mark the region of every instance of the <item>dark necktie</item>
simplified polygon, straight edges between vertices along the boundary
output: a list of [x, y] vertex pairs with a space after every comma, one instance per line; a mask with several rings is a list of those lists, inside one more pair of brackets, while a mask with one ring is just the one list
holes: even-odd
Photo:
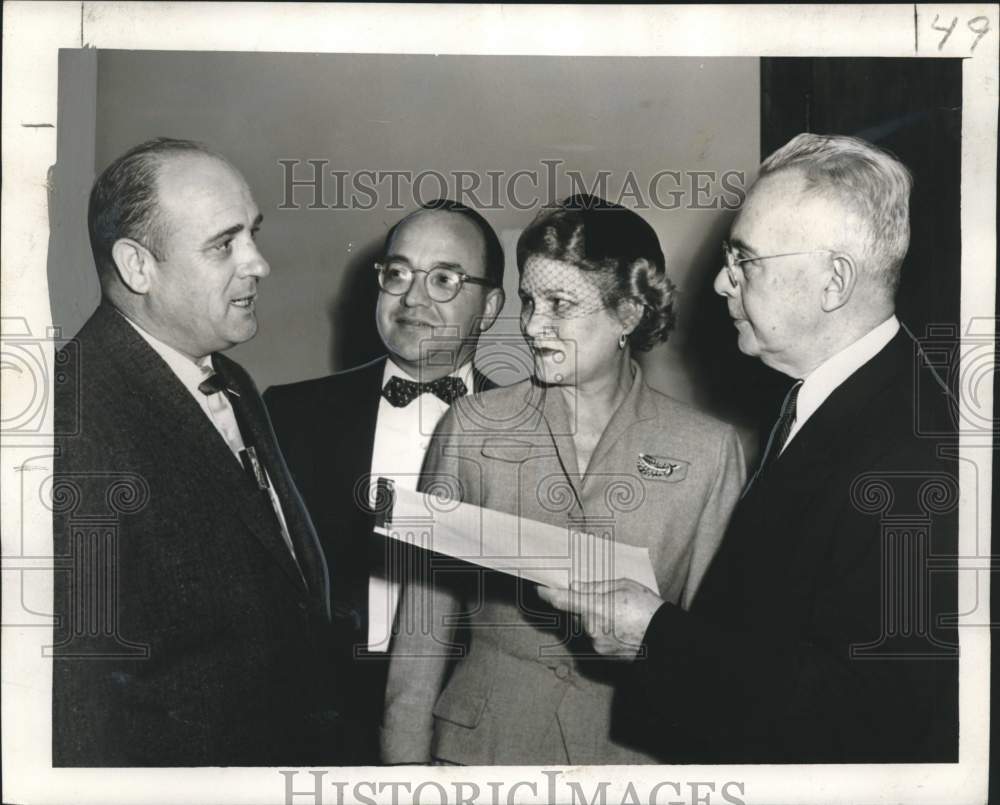
[[219, 373], [213, 373], [198, 385], [199, 391], [207, 396], [221, 392], [225, 394], [232, 408], [245, 448], [239, 452], [239, 457], [245, 471], [257, 485], [259, 489], [266, 491], [268, 487], [268, 482], [259, 459], [256, 446], [253, 442], [252, 432], [247, 423], [239, 393], [229, 387]]
[[468, 391], [464, 381], [460, 378], [452, 376], [446, 376], [430, 382], [424, 383], [415, 382], [398, 376], [392, 376], [381, 392], [393, 407], [404, 407], [410, 404], [415, 398], [424, 393], [431, 393], [447, 404], [451, 404], [457, 399], [466, 395]]
[[788, 392], [782, 404], [779, 416], [771, 431], [756, 471], [744, 489], [742, 496], [746, 495], [749, 490], [767, 468], [776, 460], [789, 436], [795, 421], [797, 398], [803, 381], [799, 379]]
[[[263, 460], [263, 456], [259, 455], [240, 394], [234, 389], [227, 385], [224, 379], [218, 373], [214, 373], [197, 386], [200, 392], [208, 396], [220, 392], [225, 394], [231, 405], [245, 447], [240, 452], [239, 457], [247, 475], [264, 497], [269, 510], [274, 514], [275, 523], [281, 532], [281, 522], [270, 494], [270, 484]], [[303, 549], [297, 540], [295, 530], [289, 526], [288, 533], [293, 545], [297, 561]]]

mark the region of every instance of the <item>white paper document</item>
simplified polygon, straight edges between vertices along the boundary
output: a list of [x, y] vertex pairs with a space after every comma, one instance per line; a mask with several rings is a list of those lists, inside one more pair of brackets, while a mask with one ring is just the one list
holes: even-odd
[[394, 485], [391, 516], [374, 530], [387, 537], [497, 571], [523, 578], [548, 587], [567, 588], [572, 581], [596, 581], [629, 578], [659, 593], [647, 549], [618, 542], [598, 532], [551, 525], [509, 514], [424, 494]]

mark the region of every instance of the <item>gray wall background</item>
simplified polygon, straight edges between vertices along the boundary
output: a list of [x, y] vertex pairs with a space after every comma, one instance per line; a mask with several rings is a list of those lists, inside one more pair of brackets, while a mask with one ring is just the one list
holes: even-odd
[[[245, 174], [265, 218], [259, 242], [273, 272], [262, 284], [259, 336], [230, 353], [250, 370], [261, 387], [341, 370], [380, 353], [373, 317], [375, 286], [370, 266], [389, 227], [416, 204], [404, 182], [400, 199], [405, 209], [391, 210], [387, 180], [373, 209], [307, 209], [312, 191], [295, 191], [301, 209], [280, 209], [285, 189], [281, 159], [301, 160], [296, 176], [309, 176], [308, 159], [325, 159], [338, 171], [471, 171], [482, 178], [482, 200], [494, 201], [486, 171], [539, 171], [540, 190], [521, 194], [535, 203], [530, 210], [514, 209], [501, 198], [502, 208], [483, 210], [508, 248], [505, 319], [480, 349], [480, 366], [503, 381], [524, 365], [510, 355], [520, 349], [513, 244], [540, 204], [573, 191], [565, 171], [581, 171], [589, 187], [598, 171], [610, 171], [609, 196], [616, 199], [630, 170], [645, 195], [651, 178], [659, 171], [743, 171], [749, 184], [759, 161], [760, 102], [759, 61], [752, 59], [606, 58], [361, 55], [68, 50], [61, 52], [58, 163], [52, 172], [49, 283], [54, 323], [73, 336], [97, 303], [99, 292], [86, 235], [86, 199], [92, 179], [120, 152], [149, 137], [160, 135], [198, 139], [223, 152]], [[667, 343], [640, 358], [651, 384], [672, 395], [715, 410], [726, 409], [706, 396], [701, 371], [714, 360], [714, 346], [693, 343], [691, 325], [706, 314], [728, 328], [723, 302], [710, 292], [719, 246], [733, 214], [723, 209], [692, 209], [689, 192], [678, 209], [641, 211], [658, 232], [671, 276], [681, 289], [678, 329]], [[541, 160], [562, 160], [555, 187], [546, 181]], [[438, 182], [428, 178], [421, 186], [425, 201], [438, 195]], [[735, 337], [730, 328], [719, 336], [729, 353]], [[661, 185], [661, 198], [678, 187], [667, 177]], [[337, 200], [333, 180], [328, 180], [325, 202]]]

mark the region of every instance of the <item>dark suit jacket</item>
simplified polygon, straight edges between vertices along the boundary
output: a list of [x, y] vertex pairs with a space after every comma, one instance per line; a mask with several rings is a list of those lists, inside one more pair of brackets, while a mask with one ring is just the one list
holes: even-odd
[[55, 552], [64, 569], [55, 573], [55, 636], [53, 694], [53, 762], [61, 766], [281, 765], [334, 762], [336, 749], [325, 720], [327, 691], [334, 687], [329, 668], [329, 584], [326, 565], [308, 517], [279, 454], [261, 399], [245, 370], [219, 354], [214, 356], [215, 368], [242, 394], [251, 434], [280, 499], [289, 529], [296, 534], [305, 583], [282, 537], [273, 512], [195, 400], [162, 359], [115, 310], [103, 303], [81, 330], [73, 348], [59, 357], [59, 365], [79, 382], [56, 398], [57, 452], [53, 488]]
[[634, 663], [637, 683], [628, 716], [635, 730], [645, 730], [665, 760], [677, 762], [892, 762], [957, 760], [957, 639], [955, 629], [938, 620], [957, 611], [956, 572], [958, 483], [955, 462], [938, 455], [939, 439], [921, 437], [916, 425], [939, 431], [950, 422], [946, 396], [916, 352], [915, 343], [902, 329], [889, 345], [835, 390], [741, 501], [689, 613], [667, 603], [655, 614], [644, 639], [649, 658]]
[[[367, 500], [383, 374], [387, 358], [382, 357], [363, 365], [324, 377], [266, 389], [264, 396], [281, 449], [315, 524], [322, 546], [332, 565], [335, 647], [339, 685], [338, 709], [353, 737], [351, 763], [373, 764], [378, 762], [378, 726], [381, 722], [388, 658], [386, 654], [366, 652], [368, 621], [368, 582], [371, 571], [384, 565], [388, 551], [398, 555], [404, 548], [373, 533], [374, 519]], [[496, 386], [475, 369], [472, 394]]]

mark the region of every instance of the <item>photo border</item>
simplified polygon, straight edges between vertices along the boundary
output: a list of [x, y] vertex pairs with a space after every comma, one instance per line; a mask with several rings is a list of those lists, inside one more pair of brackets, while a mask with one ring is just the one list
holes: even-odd
[[[6, 325], [22, 319], [31, 338], [52, 339], [46, 272], [48, 234], [48, 171], [56, 161], [58, 52], [60, 48], [431, 54], [691, 56], [834, 56], [963, 57], [961, 323], [967, 342], [995, 344], [997, 94], [998, 8], [994, 5], [618, 7], [423, 6], [125, 3], [10, 3], [4, 5], [3, 91], [2, 310]], [[289, 778], [296, 803], [320, 801], [307, 795], [316, 777], [303, 770], [289, 777], [273, 769], [51, 769], [51, 665], [41, 652], [52, 634], [35, 623], [22, 623], [22, 584], [41, 585], [30, 599], [51, 598], [51, 515], [39, 500], [21, 501], [20, 490], [25, 473], [51, 473], [51, 437], [4, 436], [2, 461], [3, 565], [3, 746], [5, 802], [284, 802]], [[742, 782], [741, 800], [750, 803], [986, 801], [989, 731], [989, 683], [990, 505], [992, 486], [992, 429], [987, 433], [961, 433], [960, 576], [960, 763], [952, 764], [763, 766], [545, 767], [563, 783], [576, 780], [586, 793], [607, 779], [607, 802], [623, 802], [628, 781], [677, 781], [688, 793], [690, 783], [715, 781], [715, 803], [725, 782]], [[383, 781], [385, 789], [360, 791], [378, 802], [405, 801], [401, 783], [436, 782], [453, 792], [456, 780], [477, 783], [486, 791], [491, 781], [505, 781], [504, 803], [514, 781], [534, 781], [539, 797], [522, 786], [514, 802], [546, 802], [548, 776], [538, 768], [390, 767], [322, 770], [323, 802], [349, 801], [357, 783]], [[990, 30], [973, 47], [960, 26], [945, 38], [945, 27], [953, 19], [987, 18]], [[974, 407], [993, 412], [992, 385], [984, 383]], [[52, 349], [46, 350], [46, 377], [53, 376]], [[42, 430], [51, 434], [51, 404]], [[424, 801], [439, 801], [430, 787]], [[661, 802], [677, 794], [668, 787]]]

